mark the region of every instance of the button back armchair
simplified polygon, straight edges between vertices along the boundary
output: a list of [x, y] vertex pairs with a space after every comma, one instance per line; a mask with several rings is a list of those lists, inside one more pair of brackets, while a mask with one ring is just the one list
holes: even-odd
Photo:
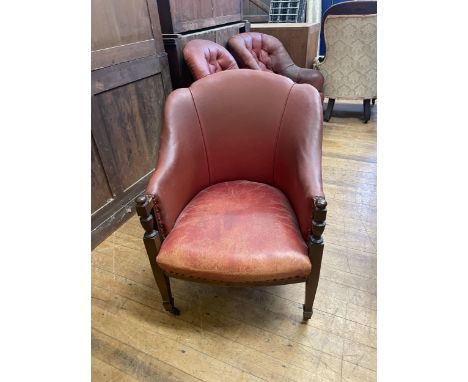
[[158, 163], [145, 192], [136, 199], [137, 211], [145, 231], [144, 242], [155, 279], [162, 297], [164, 308], [174, 314], [179, 314], [171, 294], [170, 277], [194, 281], [236, 286], [272, 285], [305, 282], [306, 288], [303, 319], [310, 319], [319, 278], [323, 249], [322, 234], [325, 226], [326, 206], [322, 185], [321, 161], [322, 131], [322, 106], [318, 91], [308, 84], [295, 84], [290, 79], [270, 73], [239, 69], [215, 73], [193, 83], [190, 88], [181, 88], [172, 92], [166, 102]]
[[323, 93], [324, 79], [321, 73], [314, 69], [302, 68], [294, 64], [294, 63], [286, 49], [280, 41], [275, 37], [270, 35], [257, 32], [246, 32], [232, 36], [228, 41], [228, 47], [239, 65], [239, 67], [276, 73], [289, 78], [297, 83], [306, 83], [311, 85], [319, 91], [323, 102]]

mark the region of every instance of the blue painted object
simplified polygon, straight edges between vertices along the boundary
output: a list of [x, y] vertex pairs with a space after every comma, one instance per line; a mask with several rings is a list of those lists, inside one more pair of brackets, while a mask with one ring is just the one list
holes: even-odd
[[[331, 6], [346, 1], [350, 1], [348, 0], [322, 0], [322, 11], [321, 9], [322, 20], [323, 22], [323, 16], [326, 10]], [[320, 44], [319, 55], [324, 56], [326, 51], [323, 33], [321, 33], [320, 38]]]

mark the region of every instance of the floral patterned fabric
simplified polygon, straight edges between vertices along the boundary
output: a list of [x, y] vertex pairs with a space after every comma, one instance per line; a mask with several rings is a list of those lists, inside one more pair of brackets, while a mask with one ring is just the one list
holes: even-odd
[[376, 60], [377, 46], [377, 15], [331, 15], [326, 18], [324, 28], [325, 40], [327, 49], [324, 61], [316, 64], [316, 68], [322, 73], [325, 79], [324, 86], [324, 96], [331, 98], [360, 99], [377, 98], [377, 64]]

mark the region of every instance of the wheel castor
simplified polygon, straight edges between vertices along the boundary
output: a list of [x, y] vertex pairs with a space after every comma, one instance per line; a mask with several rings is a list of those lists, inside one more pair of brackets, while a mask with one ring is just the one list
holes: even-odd
[[172, 314], [176, 316], [179, 316], [180, 314], [180, 310], [174, 306], [175, 307], [173, 307], [168, 311]]

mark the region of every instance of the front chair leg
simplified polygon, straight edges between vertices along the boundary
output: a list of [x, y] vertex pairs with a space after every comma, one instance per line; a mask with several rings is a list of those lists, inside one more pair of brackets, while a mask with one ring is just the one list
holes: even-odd
[[327, 108], [324, 114], [324, 119], [327, 123], [330, 120], [334, 106], [335, 102], [335, 99], [329, 98], [328, 101]]
[[154, 277], [161, 295], [165, 310], [170, 312], [175, 315], [179, 315], [180, 311], [174, 306], [174, 300], [172, 296], [169, 278], [164, 273], [157, 263], [156, 258], [161, 245], [161, 240], [159, 232], [157, 230], [152, 211], [154, 204], [153, 197], [150, 195], [143, 195], [136, 198], [136, 208], [137, 212], [140, 217], [140, 222], [145, 230], [145, 233], [143, 239]]
[[314, 219], [312, 222], [312, 231], [308, 242], [309, 257], [311, 261], [312, 267], [311, 273], [306, 281], [305, 302], [303, 306], [303, 319], [306, 320], [310, 319], [313, 313], [313, 305], [318, 285], [321, 267], [324, 245], [324, 241], [322, 235], [326, 225], [327, 201], [322, 197], [318, 197], [314, 199], [315, 208], [314, 215]]

